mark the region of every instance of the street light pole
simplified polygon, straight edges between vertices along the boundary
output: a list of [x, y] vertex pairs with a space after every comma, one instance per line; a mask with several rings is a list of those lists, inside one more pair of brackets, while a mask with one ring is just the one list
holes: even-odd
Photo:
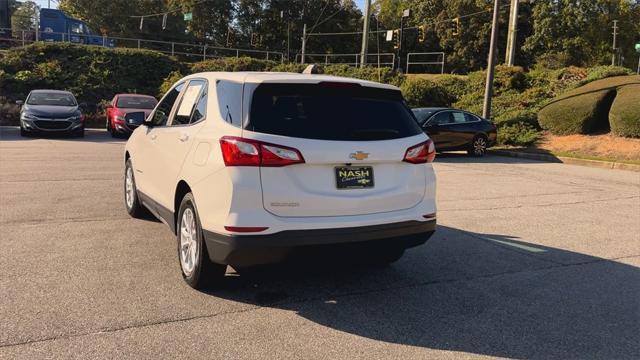
[[518, 17], [518, 10], [519, 0], [511, 0], [511, 11], [510, 15], [508, 32], [506, 57], [505, 61], [508, 66], [514, 66], [515, 54], [515, 49], [517, 37]]
[[613, 20], [614, 25], [613, 26], [613, 48], [612, 61], [611, 66], [615, 66], [616, 54], [616, 49], [617, 31], [618, 28], [617, 25], [618, 20]]
[[491, 113], [491, 103], [493, 92], [493, 84], [496, 54], [496, 42], [498, 31], [499, 9], [499, 0], [495, 0], [494, 5], [491, 34], [489, 54], [488, 61], [486, 82], [484, 99], [483, 110], [483, 118], [490, 119]]

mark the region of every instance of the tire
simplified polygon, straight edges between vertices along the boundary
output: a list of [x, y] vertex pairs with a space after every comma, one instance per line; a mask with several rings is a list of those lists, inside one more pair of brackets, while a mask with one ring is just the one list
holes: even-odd
[[119, 136], [119, 135], [116, 131], [111, 125], [111, 123], [112, 122], [108, 121], [107, 126], [107, 130], [110, 134], [112, 138], [118, 138]]
[[469, 147], [467, 151], [469, 155], [477, 157], [481, 157], [485, 155], [487, 148], [488, 142], [486, 136], [482, 135], [476, 135], [472, 141], [469, 145]]
[[21, 125], [20, 128], [20, 136], [23, 137], [28, 137], [29, 135], [29, 134]]
[[[144, 217], [147, 213], [147, 211], [141, 203], [138, 195], [135, 181], [134, 170], [130, 159], [127, 159], [125, 166], [124, 193], [124, 197], [125, 207], [130, 216], [136, 218], [140, 218]], [[128, 184], [128, 180], [130, 183]]]
[[224, 277], [226, 269], [226, 265], [217, 264], [212, 262], [209, 257], [193, 196], [191, 193], [187, 193], [182, 199], [179, 210], [176, 225], [176, 231], [178, 258], [183, 278], [188, 285], [195, 289], [201, 290], [219, 285]]
[[83, 126], [82, 128], [76, 131], [75, 130], [74, 136], [80, 138], [84, 138], [85, 134], [85, 130]]

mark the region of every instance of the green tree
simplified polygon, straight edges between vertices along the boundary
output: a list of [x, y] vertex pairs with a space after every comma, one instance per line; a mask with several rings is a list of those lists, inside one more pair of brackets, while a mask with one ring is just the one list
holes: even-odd
[[25, 1], [14, 10], [11, 19], [12, 31], [27, 30], [32, 30], [36, 28], [37, 20], [39, 13], [39, 8], [37, 4], [33, 1]]
[[618, 47], [622, 50], [621, 54], [624, 59], [624, 65], [632, 67], [637, 58], [633, 54], [633, 47], [634, 39], [640, 32], [640, 6], [637, 2], [630, 0], [597, 0], [587, 1], [565, 0], [540, 0], [535, 3], [532, 16], [534, 30], [531, 36], [526, 39], [524, 50], [539, 60], [545, 60], [552, 58], [558, 66], [574, 65], [581, 66], [590, 66], [610, 63], [612, 52], [612, 33], [613, 20], [618, 20], [619, 33], [618, 42]]

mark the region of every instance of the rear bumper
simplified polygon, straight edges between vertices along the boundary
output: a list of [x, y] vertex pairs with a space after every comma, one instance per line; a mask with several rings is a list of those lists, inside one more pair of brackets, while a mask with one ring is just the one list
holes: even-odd
[[204, 230], [203, 233], [210, 259], [215, 263], [246, 266], [273, 263], [282, 261], [293, 252], [303, 248], [347, 245], [348, 244], [367, 246], [387, 246], [405, 249], [423, 244], [429, 239], [436, 229], [436, 220], [429, 221], [410, 221], [388, 224], [368, 226], [331, 229], [297, 230], [286, 231], [265, 235], [224, 235]]

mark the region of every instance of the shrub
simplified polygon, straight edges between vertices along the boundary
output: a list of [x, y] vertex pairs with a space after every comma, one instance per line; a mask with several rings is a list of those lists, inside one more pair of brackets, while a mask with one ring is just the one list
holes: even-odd
[[6, 99], [0, 101], [0, 125], [19, 125], [19, 117], [20, 107], [14, 103], [6, 102], [5, 103]]
[[497, 134], [497, 140], [499, 144], [515, 146], [528, 146], [532, 145], [538, 141], [540, 137], [540, 133], [534, 127], [527, 123], [523, 122], [516, 122], [512, 124], [499, 127]]
[[301, 73], [308, 65], [293, 63], [282, 63], [276, 65], [270, 69], [270, 71], [279, 72]]
[[538, 120], [542, 128], [548, 130], [557, 135], [580, 134], [590, 134], [608, 129], [608, 112], [617, 91], [610, 89], [606, 89], [562, 98], [551, 103], [542, 109], [538, 115]]
[[567, 66], [570, 62], [570, 58], [567, 53], [563, 52], [556, 52], [552, 53], [546, 53], [536, 57], [536, 65], [538, 68], [549, 69], [559, 69]]
[[397, 86], [399, 86], [403, 83], [405, 79], [404, 75], [400, 74], [392, 69], [384, 67], [384, 68], [369, 67], [361, 68], [354, 67], [347, 65], [330, 65], [326, 66], [320, 66], [319, 73], [330, 75], [355, 78], [365, 80], [390, 84]]
[[160, 98], [166, 93], [167, 93], [174, 84], [184, 77], [184, 75], [178, 71], [173, 71], [164, 79], [159, 89], [158, 98]]
[[252, 57], [231, 57], [229, 58], [223, 58], [203, 61], [195, 63], [191, 66], [191, 73], [217, 71], [268, 71], [279, 63], [274, 61], [251, 58]]
[[634, 73], [631, 70], [623, 67], [611, 66], [597, 66], [592, 68], [588, 69], [588, 74], [582, 83], [585, 84], [589, 82], [602, 79], [616, 76], [631, 75]]
[[611, 130], [615, 135], [627, 137], [640, 137], [640, 85], [628, 85], [619, 89], [618, 93], [612, 105], [609, 115], [609, 119]]
[[439, 86], [442, 87], [444, 91], [456, 101], [469, 91], [469, 82], [467, 78], [462, 76], [456, 75], [448, 74], [436, 77], [432, 80]]
[[158, 52], [146, 50], [119, 48], [113, 49], [64, 43], [44, 43], [40, 42], [21, 48], [9, 49], [0, 60], [0, 71], [4, 72], [0, 84], [0, 96], [6, 96], [12, 100], [23, 99], [32, 88], [53, 88], [71, 91], [81, 102], [96, 103], [102, 99], [110, 98], [117, 92], [132, 92], [156, 94], [160, 86], [169, 73], [181, 69], [182, 65], [172, 58]]
[[447, 93], [444, 88], [429, 80], [418, 78], [411, 78], [406, 80], [405, 80], [401, 87], [403, 95], [408, 104], [413, 107], [449, 107], [454, 100], [454, 98]]
[[523, 110], [509, 110], [503, 113], [498, 116], [494, 117], [494, 122], [499, 126], [508, 126], [516, 124], [526, 124], [532, 128], [539, 130], [540, 128], [538, 123], [537, 116], [536, 112], [532, 109], [525, 109]]

